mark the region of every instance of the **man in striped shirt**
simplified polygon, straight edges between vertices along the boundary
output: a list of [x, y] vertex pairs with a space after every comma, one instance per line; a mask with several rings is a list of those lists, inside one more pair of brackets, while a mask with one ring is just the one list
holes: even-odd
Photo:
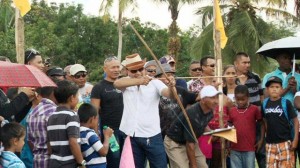
[[49, 167], [58, 168], [65, 168], [84, 167], [86, 163], [81, 153], [79, 142], [80, 142], [79, 135], [79, 130], [80, 126], [79, 122], [79, 118], [76, 112], [73, 111], [76, 106], [78, 102], [78, 87], [75, 83], [65, 80], [57, 83], [58, 88], [54, 92], [55, 97], [58, 103], [58, 106], [56, 110], [50, 117], [48, 121], [47, 128], [47, 136], [49, 148], [51, 154], [49, 162]]
[[27, 132], [28, 141], [29, 145], [32, 150], [34, 156], [34, 160], [33, 161], [34, 167], [47, 168], [48, 166], [49, 154], [47, 148], [47, 122], [52, 113], [56, 111], [57, 106], [56, 104], [56, 100], [54, 96], [54, 87], [44, 87], [36, 90], [43, 97], [40, 103], [34, 108], [32, 112], [28, 117], [26, 122], [28, 123]]

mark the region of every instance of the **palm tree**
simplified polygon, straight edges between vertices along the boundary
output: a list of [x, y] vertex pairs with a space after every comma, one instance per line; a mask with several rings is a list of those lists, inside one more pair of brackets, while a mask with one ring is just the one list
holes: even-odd
[[[118, 0], [118, 54], [117, 56], [119, 60], [121, 60], [122, 52], [122, 30], [123, 18], [123, 14], [124, 10], [128, 8], [129, 5], [137, 7], [137, 1], [135, 0]], [[100, 12], [104, 12], [103, 18], [105, 22], [106, 21], [109, 19], [109, 11], [113, 4], [114, 0], [103, 0], [100, 6]]]
[[12, 1], [10, 0], [0, 0], [0, 31], [4, 32], [6, 33], [10, 27], [13, 27], [14, 23], [14, 10], [11, 6]]
[[179, 28], [177, 25], [177, 20], [179, 13], [180, 6], [187, 3], [190, 4], [197, 2], [197, 0], [155, 0], [153, 1], [164, 3], [168, 3], [169, 7], [167, 8], [170, 10], [171, 14], [172, 22], [170, 26], [169, 27], [169, 33], [168, 50], [168, 54], [174, 56], [177, 61], [178, 59], [178, 54], [181, 47], [181, 45], [180, 40], [178, 36]]
[[[258, 0], [234, 0], [219, 6], [224, 12], [223, 19], [225, 26], [225, 30], [228, 37], [228, 41], [226, 46], [222, 52], [224, 63], [228, 63], [232, 64], [233, 60], [233, 56], [236, 52], [243, 51], [247, 52], [252, 58], [253, 69], [258, 73], [262, 74], [270, 66], [265, 66], [266, 62], [259, 60], [262, 58], [255, 54], [257, 49], [265, 43], [269, 41], [281, 38], [283, 36], [288, 36], [293, 34], [285, 29], [279, 29], [273, 24], [267, 23], [256, 13], [260, 11], [265, 11], [267, 15], [272, 17], [285, 18], [286, 23], [291, 24], [297, 23], [297, 17], [285, 11], [270, 7], [283, 5], [281, 4], [269, 4], [269, 7], [260, 7], [253, 5], [258, 3]], [[198, 58], [205, 55], [213, 55], [213, 23], [211, 22], [213, 17], [213, 6], [206, 6], [199, 9], [197, 13], [203, 17], [202, 20], [203, 31], [200, 35], [194, 42], [192, 46], [192, 54]]]

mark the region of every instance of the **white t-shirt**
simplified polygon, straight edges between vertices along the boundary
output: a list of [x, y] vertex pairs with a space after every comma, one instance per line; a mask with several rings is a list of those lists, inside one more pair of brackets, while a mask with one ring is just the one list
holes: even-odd
[[159, 80], [151, 80], [147, 86], [145, 85], [127, 87], [123, 92], [123, 97], [124, 107], [123, 114], [120, 126], [120, 130], [124, 132], [127, 135], [138, 137], [151, 137], [161, 132], [160, 123], [159, 111], [158, 107], [162, 90], [168, 87], [164, 83]]

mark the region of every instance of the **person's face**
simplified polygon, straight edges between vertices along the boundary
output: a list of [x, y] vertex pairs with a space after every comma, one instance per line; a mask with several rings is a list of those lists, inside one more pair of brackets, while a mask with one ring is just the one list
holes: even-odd
[[296, 98], [295, 96], [294, 103], [295, 108], [299, 110], [300, 108], [300, 96], [297, 96]]
[[282, 88], [281, 84], [277, 83], [271, 83], [269, 87], [267, 87], [267, 90], [270, 97], [276, 98], [280, 97], [281, 91], [282, 93]]
[[79, 72], [72, 76], [73, 83], [74, 81], [80, 88], [84, 86], [87, 80], [86, 77], [87, 79], [87, 72], [86, 72], [80, 71], [82, 72]]
[[215, 60], [213, 59], [208, 58], [206, 64], [204, 65], [202, 65], [202, 72], [204, 76], [214, 76], [215, 74]]
[[240, 94], [236, 94], [235, 97], [235, 101], [239, 109], [240, 108], [247, 108], [249, 101], [249, 99], [247, 95], [239, 93]]
[[202, 102], [203, 100], [203, 102], [208, 109], [213, 110], [217, 107], [218, 103], [218, 95], [216, 95], [212, 97], [206, 97], [201, 100]]
[[174, 72], [175, 70], [176, 72], [176, 63], [174, 62], [169, 62], [169, 64]]
[[250, 57], [242, 56], [238, 58], [235, 62], [235, 64], [234, 62], [237, 71], [243, 74], [247, 74], [249, 72], [250, 68]]
[[135, 70], [128, 70], [128, 76], [132, 78], [140, 78], [144, 76], [145, 71], [143, 67], [139, 68], [141, 69]]
[[284, 70], [288, 70], [291, 69], [292, 63], [291, 57], [287, 54], [281, 54], [277, 56], [276, 59], [278, 63], [280, 68]]
[[[225, 76], [236, 76], [236, 71], [234, 67], [230, 67], [226, 69], [224, 73]], [[236, 77], [229, 77], [225, 78], [227, 84], [234, 84], [236, 80]]]
[[28, 64], [34, 66], [42, 71], [44, 71], [44, 66], [42, 58], [40, 55], [36, 55], [35, 58], [29, 61]]
[[97, 116], [93, 116], [90, 121], [91, 126], [92, 128], [96, 128], [98, 125], [99, 117]]
[[162, 74], [160, 77], [162, 79], [160, 79], [163, 83], [167, 85], [169, 82], [167, 78], [174, 78], [174, 73], [168, 72], [166, 73], [167, 77], [164, 77], [166, 76]]
[[146, 72], [145, 70], [146, 75], [153, 77], [156, 75], [156, 66], [154, 65], [152, 65], [145, 68]]
[[191, 64], [189, 68], [189, 73], [191, 77], [199, 77], [201, 74], [201, 68], [199, 63], [193, 63], [195, 64]]
[[112, 60], [110, 61], [105, 63], [104, 66], [104, 70], [108, 79], [115, 80], [119, 77], [120, 73], [120, 65], [121, 67], [120, 61], [116, 60]]
[[25, 135], [22, 136], [22, 137], [18, 139], [19, 138], [14, 138], [13, 140], [16, 147], [16, 152], [21, 152], [23, 147], [25, 143], [24, 141], [25, 137]]
[[75, 109], [79, 101], [79, 92], [77, 92], [76, 95], [72, 95], [70, 98], [70, 107], [73, 111]]

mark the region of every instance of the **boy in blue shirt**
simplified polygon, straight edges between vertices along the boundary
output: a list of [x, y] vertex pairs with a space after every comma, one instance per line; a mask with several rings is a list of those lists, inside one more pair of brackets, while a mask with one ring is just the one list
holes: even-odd
[[86, 168], [106, 168], [106, 157], [105, 157], [108, 152], [109, 148], [109, 138], [112, 136], [113, 130], [109, 128], [103, 130], [104, 138], [103, 145], [101, 142], [99, 137], [96, 133], [98, 129], [98, 113], [96, 109], [93, 105], [87, 103], [83, 103], [78, 110], [78, 114], [80, 119], [80, 130], [81, 146], [81, 150], [86, 161]]

